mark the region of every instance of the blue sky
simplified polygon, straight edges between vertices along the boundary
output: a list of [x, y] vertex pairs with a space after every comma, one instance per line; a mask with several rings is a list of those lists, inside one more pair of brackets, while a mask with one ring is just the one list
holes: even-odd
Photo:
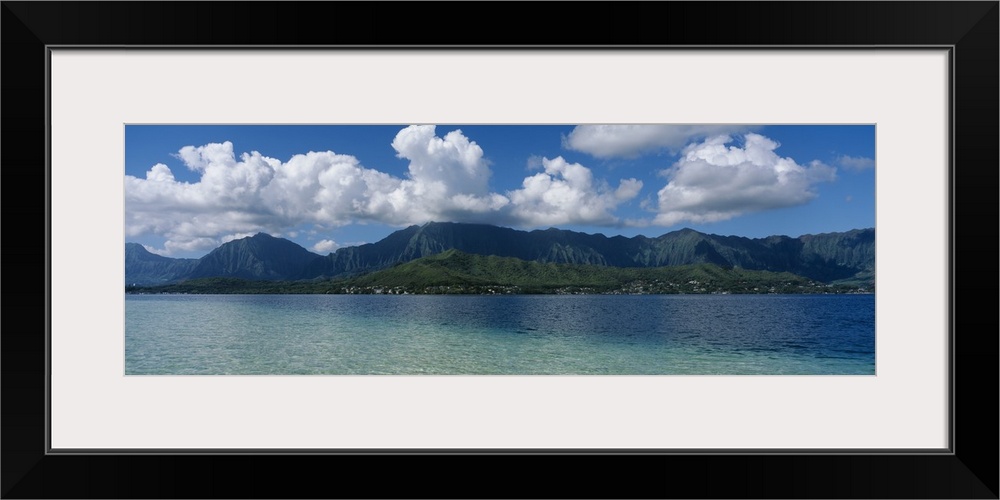
[[126, 125], [125, 130], [125, 209], [126, 241], [141, 243], [155, 253], [176, 257], [200, 257], [226, 241], [262, 232], [286, 238], [323, 255], [340, 247], [375, 241], [402, 227], [432, 221], [479, 222], [526, 229], [555, 227], [593, 233], [655, 236], [685, 227], [716, 234], [761, 237], [778, 234], [792, 236], [875, 227], [875, 127], [871, 125], [402, 125]]

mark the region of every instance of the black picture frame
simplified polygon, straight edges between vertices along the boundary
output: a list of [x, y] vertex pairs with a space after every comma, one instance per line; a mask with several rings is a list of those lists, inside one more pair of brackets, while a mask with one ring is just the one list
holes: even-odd
[[[534, 3], [429, 4], [425, 3], [225, 2], [6, 2], [2, 3], [3, 147], [0, 156], [7, 188], [4, 219], [8, 237], [1, 250], [10, 268], [2, 344], [2, 497], [7, 498], [193, 498], [419, 497], [792, 498], [998, 498], [998, 345], [996, 244], [998, 221], [998, 79], [999, 2], [776, 2], [556, 3], [553, 11], [573, 10], [572, 18], [549, 17]], [[561, 46], [578, 46], [799, 47], [951, 47], [953, 110], [951, 248], [952, 452], [925, 454], [804, 453], [782, 454], [543, 454], [524, 452], [501, 454], [201, 454], [89, 454], [55, 455], [47, 453], [47, 353], [49, 253], [47, 172], [47, 47], [164, 46], [220, 47], [385, 45], [472, 46], [504, 45]], [[434, 11], [459, 9], [467, 22], [455, 24]], [[574, 32], [569, 38], [550, 37], [554, 28]], [[383, 480], [366, 480], [372, 473]]]

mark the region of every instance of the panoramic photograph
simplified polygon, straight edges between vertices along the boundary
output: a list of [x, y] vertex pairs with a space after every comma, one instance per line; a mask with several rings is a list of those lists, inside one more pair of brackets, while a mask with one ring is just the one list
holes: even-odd
[[124, 160], [124, 373], [132, 375], [875, 375], [875, 125], [611, 124], [524, 125], [490, 124], [400, 124], [396, 125], [126, 125]]

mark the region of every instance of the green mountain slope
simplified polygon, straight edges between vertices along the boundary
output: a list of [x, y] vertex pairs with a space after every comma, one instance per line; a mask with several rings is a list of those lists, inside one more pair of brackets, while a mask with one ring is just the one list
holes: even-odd
[[825, 285], [791, 273], [748, 270], [738, 268], [726, 269], [714, 264], [702, 264], [649, 268], [628, 268], [575, 264], [542, 263], [507, 257], [473, 255], [453, 250], [347, 280], [341, 284], [349, 290], [362, 291], [380, 289], [411, 293], [490, 293], [547, 293], [790, 293], [826, 291]]
[[601, 293], [624, 294], [719, 293], [851, 293], [871, 289], [855, 284], [832, 286], [789, 273], [749, 270], [738, 268], [726, 269], [714, 264], [699, 264], [652, 268], [626, 268], [573, 264], [540, 263], [507, 257], [473, 255], [453, 250], [447, 251], [349, 279], [302, 281], [252, 281], [229, 278], [196, 279], [173, 285], [149, 288], [133, 288], [128, 291], [144, 293], [367, 293], [416, 294], [466, 293], [479, 294], [536, 293]]
[[640, 236], [629, 238], [618, 236], [613, 237], [556, 229], [525, 231], [481, 224], [430, 223], [398, 231], [380, 242], [342, 249], [310, 264], [305, 277], [341, 277], [382, 268], [453, 249], [476, 255], [494, 255], [544, 263], [584, 264], [621, 267], [656, 267], [706, 263], [722, 266], [779, 272], [786, 271], [823, 281], [851, 278], [861, 272], [874, 270], [874, 229], [867, 229], [799, 237], [775, 236], [760, 239], [706, 234], [688, 229], [670, 232], [655, 238]]

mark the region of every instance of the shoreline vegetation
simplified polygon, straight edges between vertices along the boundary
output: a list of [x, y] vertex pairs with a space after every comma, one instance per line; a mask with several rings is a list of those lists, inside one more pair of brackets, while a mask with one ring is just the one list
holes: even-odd
[[714, 264], [698, 264], [645, 268], [571, 264], [542, 263], [509, 257], [475, 255], [452, 249], [380, 270], [339, 279], [288, 280], [255, 280], [227, 277], [198, 278], [162, 285], [125, 285], [126, 294], [380, 294], [403, 295], [436, 294], [494, 295], [535, 294], [595, 294], [620, 295], [665, 294], [874, 294], [874, 272], [831, 282], [822, 282], [790, 273], [742, 269], [738, 267], [725, 268]]

